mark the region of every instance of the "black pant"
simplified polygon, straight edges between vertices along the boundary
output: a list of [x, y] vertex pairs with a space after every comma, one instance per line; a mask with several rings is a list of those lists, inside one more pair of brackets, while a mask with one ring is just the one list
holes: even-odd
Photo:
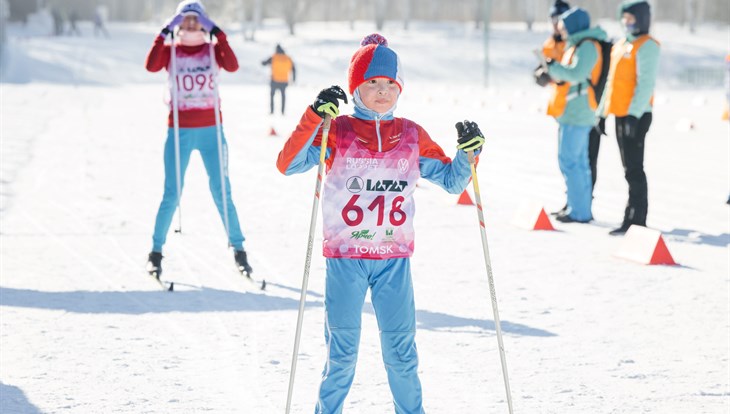
[[277, 82], [271, 81], [270, 86], [271, 86], [270, 93], [270, 113], [273, 114], [274, 112], [274, 97], [276, 90], [280, 91], [282, 104], [281, 105], [281, 112], [283, 116], [285, 109], [286, 96], [285, 93], [286, 88], [288, 85], [288, 83], [282, 82]]
[[[589, 147], [588, 149], [589, 161], [592, 177], [592, 192], [595, 187], [597, 176], [597, 162], [600, 144], [601, 133], [595, 128], [591, 128], [589, 135]], [[601, 118], [599, 125], [600, 131], [605, 131], [605, 118]]]
[[648, 112], [643, 114], [639, 120], [635, 137], [628, 137], [623, 134], [626, 117], [616, 117], [616, 135], [626, 179], [629, 187], [629, 196], [624, 215], [624, 224], [634, 224], [645, 226], [648, 209], [648, 195], [647, 180], [644, 168], [645, 139], [652, 121], [652, 113]]

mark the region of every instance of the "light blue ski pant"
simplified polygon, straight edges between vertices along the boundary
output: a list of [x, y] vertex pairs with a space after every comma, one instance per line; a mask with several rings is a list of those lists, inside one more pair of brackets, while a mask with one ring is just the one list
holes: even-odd
[[558, 156], [560, 169], [565, 181], [567, 189], [567, 213], [571, 218], [581, 221], [587, 221], [592, 219], [591, 205], [592, 201], [592, 176], [589, 162], [588, 149], [590, 126], [580, 126], [560, 124], [559, 129]]
[[[193, 150], [199, 150], [209, 179], [209, 187], [214, 201], [225, 227], [221, 185], [221, 178], [216, 126], [197, 128], [179, 128], [180, 156], [181, 192], [183, 187], [185, 173]], [[174, 128], [169, 128], [164, 150], [164, 157], [165, 177], [163, 198], [158, 210], [154, 230], [152, 251], [161, 252], [178, 203], [175, 150]], [[222, 134], [223, 157], [229, 229], [229, 243], [237, 250], [242, 250], [244, 237], [241, 231], [236, 209], [232, 200], [230, 183], [228, 175], [228, 153], [226, 139]]]
[[360, 337], [362, 309], [368, 286], [371, 290], [371, 297], [379, 327], [382, 355], [395, 407], [396, 414], [422, 414], [422, 390], [417, 371], [418, 358], [415, 340], [416, 326], [414, 297], [409, 258], [378, 260], [352, 259], [326, 259], [325, 336], [327, 347], [327, 360], [324, 368], [319, 391], [319, 399], [315, 410], [316, 414], [342, 414], [344, 401], [351, 386], [355, 372]]

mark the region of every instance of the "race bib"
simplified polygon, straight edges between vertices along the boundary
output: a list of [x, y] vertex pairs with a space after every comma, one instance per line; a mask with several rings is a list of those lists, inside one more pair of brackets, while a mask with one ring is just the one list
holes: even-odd
[[[177, 76], [170, 75], [170, 88], [177, 88], [177, 93], [178, 109], [181, 111], [213, 109], [215, 96], [214, 89], [217, 72], [217, 68], [212, 67], [209, 47], [203, 47], [200, 51], [194, 54], [184, 53], [180, 48], [176, 48], [176, 64]], [[172, 64], [168, 69], [172, 70]]]
[[331, 258], [349, 258], [382, 259], [410, 257], [414, 249], [413, 217], [415, 210], [413, 195], [417, 181], [420, 176], [419, 166], [418, 133], [411, 123], [405, 120], [400, 141], [394, 148], [386, 152], [371, 151], [358, 141], [347, 117], [338, 117], [337, 122], [337, 142], [336, 155], [324, 185], [323, 212], [324, 242], [324, 256]]

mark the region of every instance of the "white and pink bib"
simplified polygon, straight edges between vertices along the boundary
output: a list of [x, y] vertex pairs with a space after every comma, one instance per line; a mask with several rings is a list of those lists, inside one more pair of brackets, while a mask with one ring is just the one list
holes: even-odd
[[[211, 65], [210, 51], [209, 46], [201, 48], [199, 52], [192, 54], [183, 52], [180, 47], [176, 48], [176, 62], [177, 76], [173, 77], [171, 73], [170, 88], [177, 86], [177, 93], [178, 107], [179, 111], [201, 110], [213, 109], [215, 96], [214, 91], [214, 84], [217, 72], [217, 65]], [[172, 66], [170, 63], [168, 70], [172, 71]]]
[[418, 132], [411, 122], [403, 119], [403, 131], [399, 143], [392, 149], [386, 152], [371, 151], [360, 143], [347, 117], [337, 117], [337, 145], [334, 159], [324, 185], [324, 197], [322, 202], [324, 237], [324, 256], [329, 258], [384, 259], [410, 257], [414, 250], [414, 238], [413, 219], [415, 208], [413, 196], [417, 181], [420, 176], [419, 163]]

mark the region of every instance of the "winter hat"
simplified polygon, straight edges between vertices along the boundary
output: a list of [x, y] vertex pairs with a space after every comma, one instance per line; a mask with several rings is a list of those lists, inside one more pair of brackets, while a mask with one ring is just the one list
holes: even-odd
[[285, 54], [285, 52], [283, 48], [282, 48], [280, 44], [277, 44], [275, 48], [275, 53], [278, 54]]
[[191, 15], [206, 15], [205, 9], [202, 3], [198, 0], [183, 0], [178, 4], [176, 12], [184, 16]]
[[574, 7], [561, 15], [560, 18], [563, 22], [565, 28], [569, 35], [586, 30], [590, 28], [590, 15], [583, 9], [578, 7]]
[[378, 77], [384, 77], [395, 81], [401, 91], [404, 84], [400, 67], [400, 62], [396, 53], [388, 47], [387, 39], [378, 33], [366, 36], [361, 42], [361, 47], [352, 56], [348, 74], [349, 91], [352, 95], [359, 85], [370, 79]]
[[556, 0], [554, 4], [550, 8], [549, 13], [549, 17], [554, 17], [562, 15], [562, 14], [570, 9], [570, 7], [568, 3], [562, 0]]
[[651, 20], [651, 12], [649, 3], [643, 0], [641, 1], [626, 1], [620, 5], [619, 20], [622, 13], [630, 13], [635, 17], [636, 21], [634, 29], [630, 34], [636, 35], [645, 34], [649, 32]]

